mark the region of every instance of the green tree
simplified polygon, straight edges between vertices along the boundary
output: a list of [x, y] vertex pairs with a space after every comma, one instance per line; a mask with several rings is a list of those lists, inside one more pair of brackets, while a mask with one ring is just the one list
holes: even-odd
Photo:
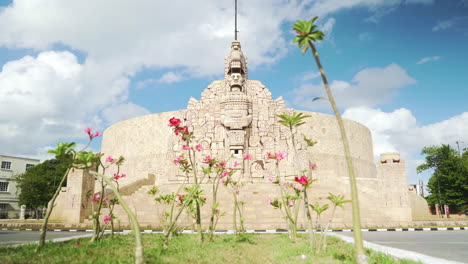
[[437, 146], [424, 147], [420, 155], [425, 155], [425, 163], [417, 167], [417, 172], [419, 173], [428, 170], [433, 170], [433, 174], [429, 180], [427, 186], [431, 194], [426, 197], [427, 200], [430, 205], [440, 204], [438, 205], [449, 205], [451, 212], [458, 212], [468, 210], [468, 149], [464, 149], [463, 153], [459, 153], [448, 145], [443, 145]]
[[319, 69], [325, 88], [328, 98], [336, 117], [340, 132], [347, 164], [350, 182], [352, 206], [353, 222], [353, 230], [355, 242], [355, 254], [357, 263], [367, 263], [367, 258], [364, 250], [361, 231], [360, 215], [357, 190], [355, 173], [351, 157], [349, 145], [343, 121], [333, 96], [323, 68], [314, 43], [319, 40], [323, 40], [324, 34], [322, 31], [317, 30], [317, 26], [313, 24], [319, 17], [315, 17], [308, 21], [301, 21], [299, 20], [292, 26], [298, 35], [293, 40], [294, 43], [298, 43], [298, 46], [302, 49], [302, 53], [304, 53], [310, 48], [311, 48], [313, 56]]
[[65, 158], [47, 160], [42, 163], [28, 169], [25, 173], [17, 175], [14, 178], [20, 191], [19, 196], [19, 203], [28, 207], [36, 210], [36, 217], [38, 217], [37, 210], [42, 207], [46, 207], [48, 202], [52, 197], [64, 173], [71, 164], [71, 157], [63, 157]]

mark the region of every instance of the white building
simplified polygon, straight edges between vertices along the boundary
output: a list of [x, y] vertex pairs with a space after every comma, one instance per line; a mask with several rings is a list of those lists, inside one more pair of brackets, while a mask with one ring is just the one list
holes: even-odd
[[12, 177], [19, 174], [23, 173], [29, 168], [40, 163], [40, 160], [20, 157], [16, 157], [3, 155], [0, 155], [0, 218], [18, 218], [19, 216], [20, 205], [18, 203], [18, 197], [19, 193], [17, 190], [15, 181], [12, 181]]

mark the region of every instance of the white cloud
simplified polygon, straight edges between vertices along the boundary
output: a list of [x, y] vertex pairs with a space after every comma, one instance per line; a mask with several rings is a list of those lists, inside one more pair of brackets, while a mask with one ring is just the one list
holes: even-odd
[[171, 72], [167, 72], [157, 81], [161, 83], [165, 83], [169, 84], [182, 81], [184, 79], [182, 75], [177, 73]]
[[423, 64], [430, 61], [436, 61], [440, 59], [440, 56], [434, 56], [432, 57], [426, 57], [419, 60], [416, 64]]
[[294, 79], [300, 81], [300, 82], [304, 82], [312, 80], [316, 78], [320, 77], [320, 72], [316, 71], [307, 71], [295, 77]]
[[431, 5], [435, 3], [435, 0], [406, 0], [405, 3], [406, 4], [418, 4]]
[[458, 17], [453, 17], [449, 19], [441, 21], [438, 22], [432, 29], [432, 31], [437, 32], [435, 31], [447, 30], [456, 26], [457, 25], [468, 22], [468, 16], [456, 16]]
[[0, 115], [0, 144], [4, 153], [32, 153], [40, 146], [46, 145], [60, 138], [76, 138], [84, 135], [82, 129], [87, 126], [100, 127], [103, 121], [95, 114], [107, 105], [118, 104], [126, 100], [128, 91], [128, 80], [122, 77], [110, 75], [100, 67], [90, 61], [85, 64], [79, 64], [76, 57], [71, 52], [56, 52], [50, 51], [41, 53], [35, 58], [28, 56], [4, 64], [0, 76], [0, 112], [4, 114]]
[[363, 32], [358, 35], [358, 39], [362, 42], [367, 42], [373, 40], [373, 35], [371, 33], [367, 32]]
[[150, 114], [150, 111], [145, 108], [138, 105], [136, 105], [132, 103], [125, 103], [127, 104], [122, 104], [111, 106], [105, 109], [104, 109], [102, 114], [103, 116], [107, 121], [109, 125], [112, 124], [135, 117]]
[[[13, 0], [12, 4], [0, 10], [0, 45], [11, 49], [22, 48], [31, 49], [39, 52], [38, 58], [28, 57], [8, 62], [0, 74], [1, 113], [9, 113], [0, 117], [0, 143], [4, 153], [29, 153], [60, 138], [74, 138], [80, 136], [84, 126], [99, 126], [119, 119], [110, 114], [111, 110], [127, 108], [131, 113], [145, 113], [146, 111], [128, 102], [129, 91], [128, 86], [130, 78], [143, 69], [157, 69], [168, 73], [160, 79], [148, 79], [169, 83], [196, 76], [210, 76], [222, 73], [224, 59], [233, 38], [233, 3], [229, 0], [181, 1], [141, 1], [121, 0], [112, 2], [101, 0], [68, 1], [62, 0]], [[381, 7], [393, 6], [401, 0], [320, 0], [316, 1], [310, 0], [251, 0], [248, 5], [239, 5], [239, 39], [242, 43], [244, 52], [249, 56], [249, 67], [275, 63], [286, 55], [290, 36], [281, 31], [284, 22], [291, 23], [297, 19], [307, 19], [317, 15], [328, 20], [319, 21], [322, 30], [327, 31], [330, 38], [335, 20], [326, 16], [336, 11], [356, 7], [368, 8], [371, 13]], [[84, 54], [84, 62], [80, 64], [72, 53], [50, 51], [57, 44]]]
[[[343, 81], [335, 80], [330, 83], [331, 88], [338, 105], [341, 107], [364, 106], [374, 106], [379, 104], [388, 103], [398, 92], [400, 88], [416, 83], [415, 79], [408, 75], [406, 71], [397, 64], [393, 63], [384, 68], [367, 68], [357, 73], [354, 77], [351, 83]], [[299, 106], [310, 109], [329, 109], [329, 103], [325, 101], [318, 101], [312, 102], [310, 99], [326, 95], [322, 83], [319, 84], [303, 84], [300, 88], [293, 90], [293, 94], [292, 103]]]
[[384, 112], [379, 109], [375, 109], [368, 107], [354, 107], [348, 109], [344, 112], [343, 117], [357, 121], [368, 127], [372, 133], [376, 158], [382, 153], [387, 152], [400, 152], [402, 156], [406, 161], [409, 182], [416, 182], [417, 177], [415, 168], [423, 161], [419, 155], [423, 147], [432, 145], [449, 144], [453, 145], [458, 140], [468, 142], [468, 136], [465, 131], [468, 131], [468, 111], [443, 121], [426, 125], [419, 125], [416, 118], [408, 109], [402, 108], [389, 112]]

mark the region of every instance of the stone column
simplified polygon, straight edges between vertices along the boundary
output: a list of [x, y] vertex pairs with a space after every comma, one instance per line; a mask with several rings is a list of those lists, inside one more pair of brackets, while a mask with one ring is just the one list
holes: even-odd
[[21, 205], [20, 210], [20, 220], [25, 220], [25, 217], [26, 205]]

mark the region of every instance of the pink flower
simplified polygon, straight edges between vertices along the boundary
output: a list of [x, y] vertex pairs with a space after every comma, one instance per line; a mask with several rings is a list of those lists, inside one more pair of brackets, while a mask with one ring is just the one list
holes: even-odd
[[115, 174], [114, 175], [113, 179], [117, 181], [118, 180], [121, 178], [127, 177], [126, 176], [126, 174], [120, 174], [122, 175]]
[[273, 202], [272, 199], [268, 199], [267, 202], [270, 206]]
[[92, 131], [93, 130], [89, 127], [87, 127], [84, 131], [88, 134], [90, 139], [92, 139], [96, 137], [102, 136], [102, 134], [98, 131], [93, 134]]
[[182, 150], [188, 150], [192, 149], [192, 148], [186, 145], [183, 145], [182, 148]]
[[111, 217], [109, 216], [105, 216], [103, 220], [106, 224], [107, 223], [111, 220]]
[[294, 204], [294, 202], [293, 201], [289, 201], [288, 204], [291, 208]]
[[277, 157], [275, 157], [277, 161], [280, 161], [286, 158], [287, 156], [287, 154], [283, 152], [279, 152], [274, 155]]
[[103, 202], [106, 203], [108, 203], [108, 200], [105, 198], [103, 198]]
[[309, 164], [309, 169], [311, 169], [312, 170], [317, 168], [317, 166], [314, 162], [313, 164]]
[[252, 156], [246, 153], [245, 153], [242, 155], [244, 160], [252, 160]]
[[219, 167], [224, 168], [226, 168], [226, 163], [225, 162], [221, 162], [220, 164], [219, 162]]
[[93, 134], [92, 138], [98, 137], [103, 135], [98, 131], [96, 131], [94, 135]]
[[221, 184], [225, 184], [226, 183], [226, 179], [225, 181], [224, 179], [220, 181]]
[[203, 150], [202, 146], [199, 144], [195, 146], [195, 149], [199, 152]]
[[211, 156], [207, 155], [209, 156], [205, 156], [204, 161], [205, 163], [209, 163], [212, 159]]
[[306, 176], [302, 176], [299, 178], [300, 177], [295, 177], [295, 181], [304, 186], [309, 184], [309, 181]]
[[223, 171], [221, 177], [222, 178], [229, 176], [230, 176], [230, 172], [228, 171]]
[[174, 164], [179, 165], [182, 163], [183, 164], [185, 164], [185, 157], [181, 155], [175, 158], [177, 159], [174, 160]]
[[178, 195], [178, 200], [181, 202], [185, 201], [184, 200], [185, 195]]
[[114, 163], [118, 160], [117, 159], [113, 159], [112, 156], [108, 156], [106, 159], [106, 162]]
[[177, 118], [173, 117], [174, 118], [169, 119], [169, 125], [167, 126], [174, 127], [172, 126], [179, 127], [181, 123], [181, 120]]
[[269, 182], [274, 182], [275, 180], [275, 179], [271, 177], [269, 178], [268, 179]]
[[269, 152], [267, 152], [267, 158], [270, 159], [276, 159], [276, 158], [275, 154], [273, 154]]
[[99, 201], [101, 197], [100, 193], [96, 193], [94, 196], [92, 201], [95, 202]]
[[240, 165], [240, 163], [239, 163], [236, 161], [235, 161], [233, 166], [236, 167]]

